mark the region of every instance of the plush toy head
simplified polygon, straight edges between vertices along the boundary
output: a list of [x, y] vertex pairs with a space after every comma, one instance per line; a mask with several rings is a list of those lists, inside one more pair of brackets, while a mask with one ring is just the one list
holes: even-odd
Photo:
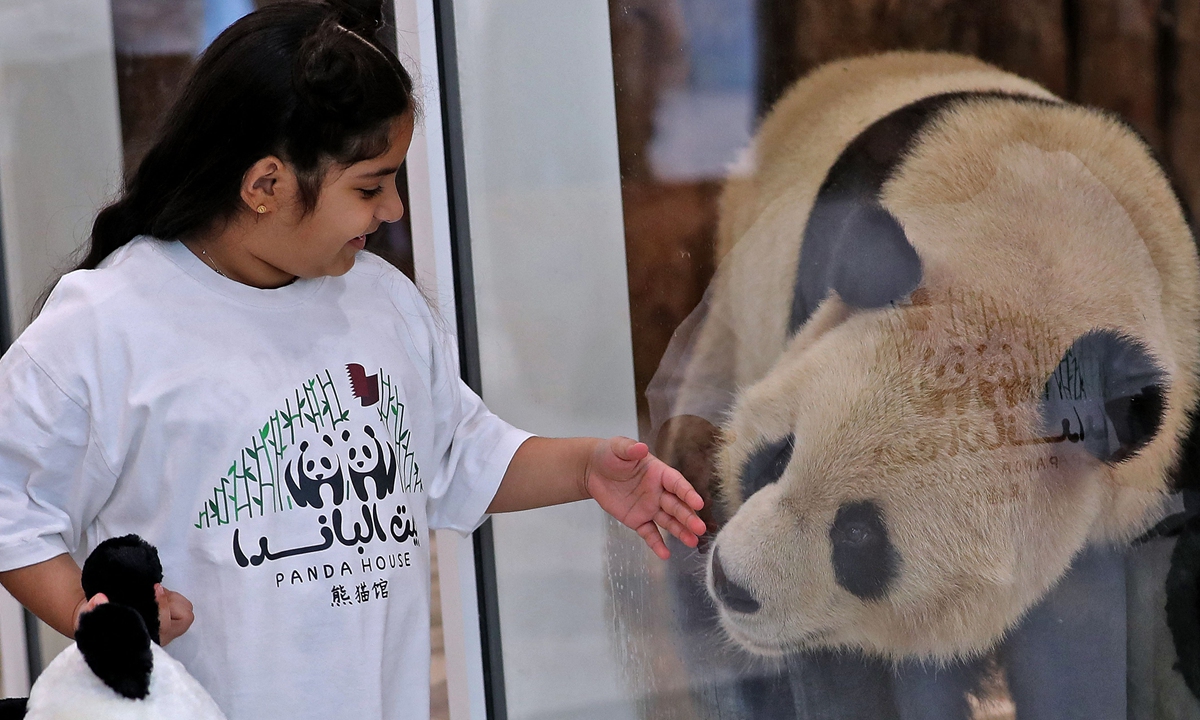
[[[102, 592], [110, 601], [81, 616], [75, 643], [59, 654], [39, 676], [31, 691], [24, 720], [146, 720], [168, 718], [175, 720], [226, 720], [216, 704], [185, 668], [158, 645], [158, 613], [154, 587], [163, 577], [156, 549], [133, 534], [102, 542], [84, 563], [82, 581], [88, 598]], [[21, 718], [20, 701], [12, 701], [7, 709], [0, 705], [0, 719]]]

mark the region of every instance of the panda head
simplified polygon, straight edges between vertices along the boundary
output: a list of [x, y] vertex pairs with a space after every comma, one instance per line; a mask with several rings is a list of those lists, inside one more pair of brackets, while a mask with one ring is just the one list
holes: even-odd
[[[730, 501], [729, 520], [717, 536], [710, 555], [707, 582], [729, 636], [751, 651], [772, 654], [813, 647], [853, 647], [888, 656], [951, 657], [985, 650], [1059, 578], [1106, 508], [1123, 489], [1142, 497], [1158, 497], [1155, 489], [1121, 488], [1142, 476], [1125, 472], [1159, 431], [1168, 379], [1151, 351], [1137, 338], [1098, 328], [1067, 339], [1004, 303], [955, 293], [935, 294], [922, 288], [896, 307], [880, 312], [852, 313], [835, 297], [824, 306], [765, 378], [742, 392], [726, 426], [717, 465]], [[823, 313], [838, 315], [838, 324], [824, 323]]]
[[[852, 648], [892, 658], [954, 658], [987, 652], [1062, 577], [1075, 555], [1088, 543], [1126, 543], [1154, 523], [1195, 407], [1200, 286], [1194, 242], [1163, 173], [1134, 134], [1106, 116], [1045, 99], [948, 93], [912, 102], [849, 134], [833, 167], [800, 164], [779, 148], [759, 150], [762, 164], [789, 190], [755, 201], [758, 214], [722, 262], [711, 303], [730, 308], [711, 325], [735, 354], [739, 392], [722, 429], [716, 469], [728, 520], [711, 545], [706, 580], [727, 635], [746, 649], [769, 654], [809, 648]], [[840, 119], [872, 114], [860, 92], [827, 113]], [[817, 145], [803, 121], [777, 135], [799, 145]]]
[[162, 580], [162, 568], [155, 548], [134, 535], [103, 541], [84, 563], [82, 581], [88, 598], [102, 592], [110, 601], [80, 616], [75, 642], [56, 657], [39, 676], [30, 693], [24, 720], [127, 720], [161, 718], [176, 720], [225, 720], [217, 705], [185, 668], [158, 645], [158, 612], [153, 586]]

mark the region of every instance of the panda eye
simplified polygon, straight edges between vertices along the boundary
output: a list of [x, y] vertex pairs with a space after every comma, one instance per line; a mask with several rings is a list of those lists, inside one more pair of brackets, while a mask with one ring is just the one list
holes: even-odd
[[832, 549], [831, 559], [838, 584], [853, 594], [865, 600], [876, 600], [885, 595], [898, 570], [899, 556], [890, 540], [885, 519], [879, 506], [870, 501], [861, 501], [842, 505], [838, 510], [829, 532]]
[[850, 546], [861, 546], [870, 541], [872, 535], [871, 530], [866, 524], [859, 522], [849, 523], [845, 528], [836, 528], [837, 536], [834, 542], [841, 542]]
[[795, 442], [794, 434], [789, 434], [785, 438], [761, 448], [753, 453], [742, 468], [741, 483], [744, 498], [748, 498], [762, 488], [777, 481], [786, 469], [793, 453]]

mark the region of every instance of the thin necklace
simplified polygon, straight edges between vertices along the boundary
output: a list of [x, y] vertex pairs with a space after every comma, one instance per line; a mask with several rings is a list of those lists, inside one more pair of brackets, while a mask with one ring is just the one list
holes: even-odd
[[206, 249], [201, 248], [201, 255], [216, 272], [223, 277], [229, 278], [217, 265], [211, 256], [207, 253]]

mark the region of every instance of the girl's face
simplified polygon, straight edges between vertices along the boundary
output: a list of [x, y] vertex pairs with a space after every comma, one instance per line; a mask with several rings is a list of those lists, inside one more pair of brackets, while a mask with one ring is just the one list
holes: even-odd
[[[262, 233], [252, 252], [259, 260], [288, 275], [305, 278], [342, 275], [352, 268], [357, 252], [364, 247], [367, 235], [377, 229], [381, 223], [398, 221], [404, 214], [404, 206], [397, 190], [397, 173], [411, 143], [414, 127], [412, 115], [407, 114], [394, 121], [388, 150], [382, 155], [347, 166], [332, 166], [325, 176], [316, 205], [311, 213], [305, 214], [297, 196], [280, 208], [275, 227], [282, 232]], [[292, 181], [289, 185], [295, 193], [296, 185]]]

